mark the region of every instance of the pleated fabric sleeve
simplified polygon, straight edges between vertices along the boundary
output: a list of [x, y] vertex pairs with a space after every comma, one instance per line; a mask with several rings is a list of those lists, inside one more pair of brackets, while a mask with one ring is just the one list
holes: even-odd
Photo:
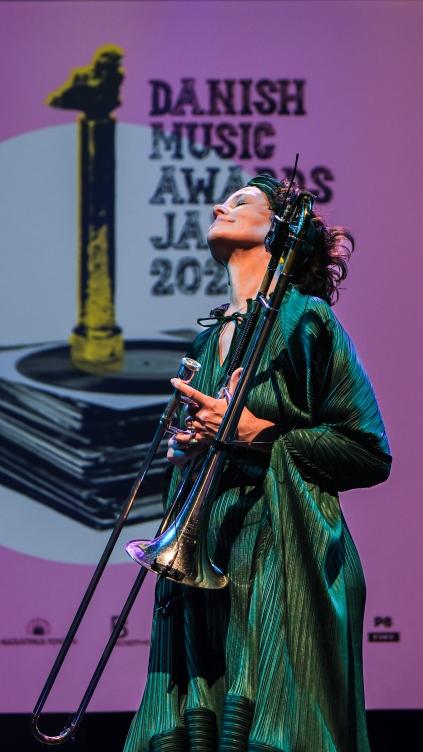
[[389, 475], [391, 462], [386, 435], [373, 390], [350, 339], [326, 303], [320, 299], [293, 293], [288, 305], [282, 309], [282, 329], [291, 363], [299, 384], [303, 385], [302, 401], [306, 403], [307, 427], [295, 429], [286, 437], [286, 444], [302, 473], [338, 491], [344, 491], [352, 488], [373, 486], [386, 480]]

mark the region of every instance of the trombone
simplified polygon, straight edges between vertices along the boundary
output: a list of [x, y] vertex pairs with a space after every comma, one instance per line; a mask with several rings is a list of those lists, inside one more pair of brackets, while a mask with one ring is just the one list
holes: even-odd
[[[236, 368], [243, 365], [243, 371], [216, 436], [197, 474], [194, 484], [183, 505], [192, 472], [199, 469], [195, 460], [186, 468], [155, 538], [149, 542], [131, 541], [126, 548], [130, 556], [142, 566], [80, 704], [68, 727], [56, 736], [47, 736], [38, 729], [39, 717], [125, 522], [159, 445], [166, 431], [181, 433], [170, 425], [178, 407], [185, 399], [177, 389], [168, 403], [148, 453], [85, 594], [32, 714], [32, 730], [35, 738], [46, 745], [56, 745], [73, 738], [142, 585], [148, 570], [180, 583], [203, 588], [219, 589], [227, 586], [228, 578], [209, 560], [205, 543], [205, 534], [210, 509], [227, 453], [232, 447], [239, 419], [258, 368], [270, 333], [279, 313], [281, 303], [288, 285], [292, 279], [312, 218], [313, 195], [303, 191], [289, 204], [291, 181], [280, 216], [274, 215], [271, 227], [265, 241], [266, 249], [270, 254], [270, 261], [252, 310], [241, 332], [235, 353], [225, 378], [224, 389]], [[201, 365], [194, 360], [183, 357], [178, 377], [188, 384]], [[267, 298], [268, 291], [283, 254], [285, 259], [271, 298]]]

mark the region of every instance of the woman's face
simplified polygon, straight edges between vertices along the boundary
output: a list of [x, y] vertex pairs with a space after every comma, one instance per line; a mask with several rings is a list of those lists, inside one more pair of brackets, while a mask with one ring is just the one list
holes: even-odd
[[208, 231], [207, 238], [213, 257], [216, 261], [227, 262], [233, 250], [238, 249], [246, 250], [263, 245], [267, 233], [270, 227], [271, 217], [273, 213], [266, 196], [260, 189], [254, 186], [247, 186], [230, 196], [224, 204], [216, 205], [213, 211], [214, 220]]

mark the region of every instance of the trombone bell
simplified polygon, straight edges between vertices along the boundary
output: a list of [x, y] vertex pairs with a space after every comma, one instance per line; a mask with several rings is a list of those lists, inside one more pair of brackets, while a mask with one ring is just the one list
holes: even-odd
[[185, 531], [184, 535], [178, 534], [177, 526], [173, 522], [166, 531], [152, 541], [131, 541], [126, 546], [126, 551], [135, 562], [155, 573], [160, 574], [181, 584], [208, 589], [223, 589], [228, 583], [228, 579], [210, 560], [204, 544], [198, 545], [196, 540]]

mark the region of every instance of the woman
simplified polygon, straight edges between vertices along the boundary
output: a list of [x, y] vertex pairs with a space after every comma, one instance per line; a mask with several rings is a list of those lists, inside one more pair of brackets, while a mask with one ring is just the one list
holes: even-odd
[[[197, 750], [203, 752], [369, 752], [365, 716], [361, 654], [365, 588], [360, 561], [339, 506], [338, 491], [380, 483], [388, 477], [390, 466], [389, 448], [373, 391], [348, 337], [329, 308], [336, 301], [353, 243], [351, 236], [340, 228], [329, 228], [313, 213], [313, 239], [286, 295], [239, 423], [236, 446], [228, 456], [208, 525], [208, 548], [212, 562], [229, 576], [229, 587], [220, 591], [204, 591], [163, 580], [159, 583], [157, 601], [172, 607], [155, 612], [147, 688], [127, 739], [126, 752]], [[238, 329], [258, 291], [269, 260], [264, 245], [273, 212], [277, 211], [288, 188], [267, 176], [258, 176], [216, 208], [207, 239], [214, 258], [228, 269], [231, 302], [211, 313], [215, 320], [194, 342], [189, 354], [203, 365], [189, 387], [176, 379], [171, 382], [192, 400], [187, 418], [196, 438], [179, 433], [169, 441], [168, 458], [174, 467], [170, 496], [186, 463], [211, 443], [227, 407], [225, 399], [216, 399], [232, 355]], [[233, 393], [240, 371], [233, 375], [228, 392]]]

